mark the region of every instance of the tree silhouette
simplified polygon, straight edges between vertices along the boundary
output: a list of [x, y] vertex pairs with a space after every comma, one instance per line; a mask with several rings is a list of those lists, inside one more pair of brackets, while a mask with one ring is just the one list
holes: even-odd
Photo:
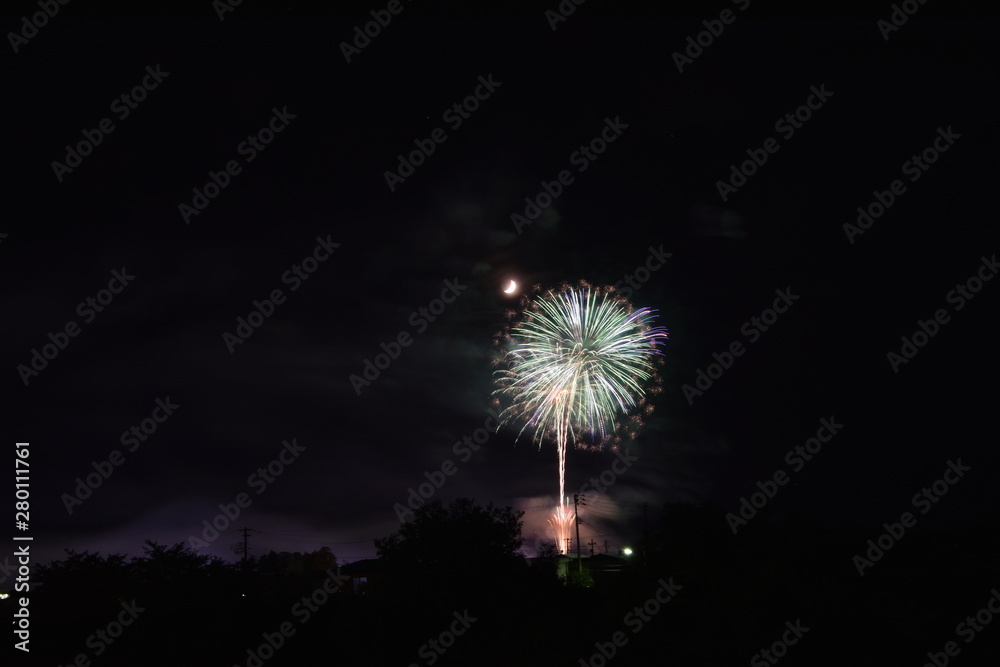
[[538, 558], [556, 558], [561, 555], [555, 541], [545, 541], [540, 543], [537, 555]]
[[134, 564], [121, 554], [111, 554], [104, 556], [86, 551], [79, 553], [67, 549], [65, 559], [35, 566], [34, 573], [35, 582], [43, 588], [47, 596], [65, 597], [67, 601], [85, 599], [91, 600], [114, 599], [129, 594], [134, 587], [136, 578]]
[[468, 498], [459, 498], [445, 508], [439, 500], [429, 502], [414, 512], [414, 516], [394, 534], [374, 540], [378, 554], [398, 581], [437, 593], [467, 591], [470, 586], [483, 593], [496, 589], [517, 572], [524, 571], [525, 561], [519, 550], [524, 542], [521, 533], [523, 512], [515, 512], [511, 507], [499, 508], [489, 504], [484, 508]]

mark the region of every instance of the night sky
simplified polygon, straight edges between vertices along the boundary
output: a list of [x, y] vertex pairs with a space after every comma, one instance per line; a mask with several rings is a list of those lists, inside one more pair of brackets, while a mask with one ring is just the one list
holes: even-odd
[[[584, 3], [552, 30], [544, 2], [523, 10], [501, 2], [472, 8], [408, 1], [365, 47], [345, 54], [342, 47], [384, 2], [328, 10], [248, 0], [222, 16], [206, 0], [186, 15], [176, 8], [104, 9], [70, 2], [24, 43], [8, 38], [4, 57], [6, 202], [0, 236], [6, 444], [30, 441], [35, 562], [61, 557], [64, 549], [139, 554], [144, 540], [186, 542], [242, 492], [253, 501], [203, 552], [232, 560], [242, 527], [252, 527], [251, 554], [330, 548], [342, 562], [375, 557], [374, 540], [400, 527], [395, 506], [449, 460], [456, 467], [434, 496], [446, 501], [463, 496], [525, 510], [525, 553], [532, 556], [557, 495], [556, 449], [502, 429], [475, 451], [452, 447], [487, 424], [493, 386], [494, 337], [519, 301], [501, 292], [508, 281], [551, 288], [564, 281], [627, 286], [635, 306], [654, 308], [670, 333], [654, 408], [635, 440], [621, 444], [635, 462], [582, 513], [582, 539], [628, 546], [667, 502], [717, 501], [728, 513], [780, 470], [790, 477], [768, 504], [773, 514], [878, 526], [912, 507], [910, 499], [959, 460], [971, 469], [918, 523], [925, 528], [995, 517], [996, 310], [1000, 293], [997, 269], [995, 25], [973, 15], [957, 21], [932, 1], [885, 39], [876, 21], [889, 18], [889, 3], [849, 17], [832, 6], [786, 14], [751, 1], [651, 10], [642, 4]], [[615, 452], [569, 451], [567, 492], [613, 467]], [[817, 434], [824, 420], [844, 425], [817, 455], [796, 469], [785, 455]], [[941, 309], [944, 322], [906, 364], [888, 358]], [[410, 342], [370, 384], [351, 383], [399, 335]], [[120, 464], [83, 502], [68, 502], [82, 479], [114, 455]], [[278, 289], [280, 301], [242, 343], [227, 336]], [[385, 175], [436, 133], [444, 139], [402, 180]], [[699, 395], [689, 389], [737, 341], [744, 351]], [[533, 200], [566, 171], [561, 193], [529, 224], [517, 224]], [[700, 54], [688, 43], [727, 7], [731, 20]], [[35, 3], [8, 4], [3, 32], [17, 31]], [[894, 200], [866, 229], [853, 229], [859, 209]], [[269, 484], [254, 476], [284, 451], [285, 463]], [[32, 369], [51, 336], [66, 347]], [[453, 301], [431, 318], [419, 313], [444, 293]], [[125, 434], [155, 415], [141, 441]], [[85, 157], [66, 156], [83, 141]]]

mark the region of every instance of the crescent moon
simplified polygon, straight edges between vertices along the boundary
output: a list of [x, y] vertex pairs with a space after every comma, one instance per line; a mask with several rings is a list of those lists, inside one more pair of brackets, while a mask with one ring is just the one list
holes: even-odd
[[517, 288], [517, 284], [514, 280], [510, 280], [510, 284], [507, 288], [503, 290], [504, 293], [509, 294], [513, 293], [516, 289]]

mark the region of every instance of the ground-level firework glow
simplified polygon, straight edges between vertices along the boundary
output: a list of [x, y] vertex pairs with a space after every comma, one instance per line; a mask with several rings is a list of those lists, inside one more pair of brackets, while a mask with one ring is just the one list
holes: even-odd
[[561, 503], [557, 505], [556, 509], [552, 516], [548, 521], [553, 530], [553, 538], [560, 553], [566, 553], [572, 533], [572, 525], [576, 517], [575, 513], [569, 510], [567, 506], [567, 497], [561, 496]]
[[600, 447], [616, 433], [616, 418], [629, 414], [637, 424], [637, 411], [645, 394], [643, 386], [655, 376], [654, 361], [668, 335], [665, 327], [651, 327], [655, 312], [647, 308], [635, 309], [610, 287], [596, 288], [581, 282], [575, 286], [565, 286], [522, 301], [522, 318], [502, 336], [506, 368], [497, 372], [499, 389], [494, 393], [510, 402], [501, 413], [501, 423], [524, 421], [518, 436], [530, 427], [538, 444], [545, 438], [554, 439], [557, 447], [559, 479], [558, 505], [549, 523], [553, 526], [558, 549], [564, 552], [574, 516], [568, 509], [565, 492], [565, 458], [568, 445]]

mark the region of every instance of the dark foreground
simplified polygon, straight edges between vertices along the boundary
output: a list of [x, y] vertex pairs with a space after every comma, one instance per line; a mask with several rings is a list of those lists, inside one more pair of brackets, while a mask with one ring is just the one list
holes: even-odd
[[[244, 568], [200, 557], [184, 547], [147, 546], [146, 558], [132, 559], [79, 554], [43, 569], [36, 578], [44, 583], [31, 594], [31, 664], [156, 665], [563, 665], [879, 665], [988, 664], [1000, 646], [1000, 623], [990, 623], [1000, 608], [997, 523], [965, 526], [934, 532], [907, 531], [870, 565], [858, 560], [886, 529], [757, 520], [733, 536], [717, 509], [680, 506], [667, 509], [663, 534], [651, 542], [646, 565], [637, 551], [618, 574], [599, 575], [590, 587], [558, 580], [552, 561], [482, 558], [483, 564], [456, 561], [446, 566], [403, 567], [367, 580], [364, 592], [355, 592], [356, 581], [337, 571], [330, 551], [263, 556]], [[10, 597], [0, 607], [14, 608]]]

